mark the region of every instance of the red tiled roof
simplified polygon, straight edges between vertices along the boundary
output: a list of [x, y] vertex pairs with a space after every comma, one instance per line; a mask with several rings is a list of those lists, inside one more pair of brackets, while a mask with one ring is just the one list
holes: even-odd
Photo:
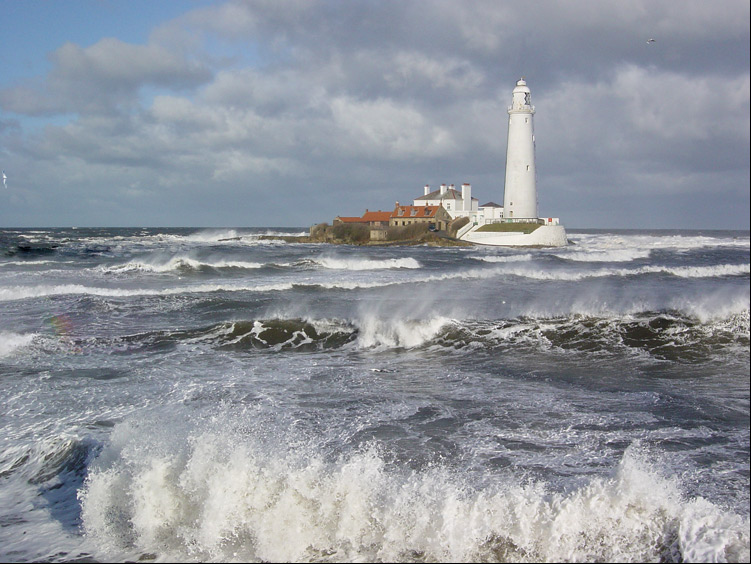
[[337, 220], [343, 223], [360, 223], [383, 222], [388, 222], [392, 213], [388, 211], [385, 212], [381, 211], [366, 211], [362, 217], [357, 217], [337, 216]]
[[397, 206], [393, 212], [390, 215], [395, 218], [426, 218], [435, 217], [436, 214], [440, 206], [414, 206], [409, 205], [405, 206]]
[[368, 211], [362, 216], [362, 221], [373, 222], [388, 222], [390, 218], [392, 212], [377, 211]]

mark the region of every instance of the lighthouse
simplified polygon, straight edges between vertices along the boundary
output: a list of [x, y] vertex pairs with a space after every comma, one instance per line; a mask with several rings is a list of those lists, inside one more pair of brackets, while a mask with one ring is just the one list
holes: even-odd
[[517, 83], [512, 96], [512, 104], [508, 109], [509, 119], [504, 198], [504, 217], [511, 219], [536, 219], [538, 216], [533, 123], [532, 117], [535, 111], [530, 99], [530, 91], [522, 77]]
[[[458, 228], [456, 237], [461, 240], [483, 245], [518, 247], [562, 247], [568, 244], [565, 228], [556, 217], [538, 217], [538, 210], [535, 159], [535, 142], [532, 118], [536, 108], [531, 105], [530, 92], [523, 77], [518, 80], [512, 94], [512, 105], [508, 107], [509, 120], [507, 154], [505, 177], [504, 204], [503, 208], [492, 202], [482, 206], [468, 208], [455, 206], [450, 212], [454, 218], [460, 214], [469, 218], [469, 222]], [[462, 202], [470, 201], [469, 184], [462, 188]], [[430, 196], [426, 187], [426, 199]]]

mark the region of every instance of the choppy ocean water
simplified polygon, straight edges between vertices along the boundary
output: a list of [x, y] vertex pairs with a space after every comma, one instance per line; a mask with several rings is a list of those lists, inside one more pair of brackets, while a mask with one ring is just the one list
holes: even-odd
[[749, 561], [749, 233], [705, 231], [570, 231], [571, 246], [560, 249], [361, 247], [287, 243], [259, 239], [259, 233], [304, 234], [302, 229], [8, 229], [0, 231], [0, 379], [3, 391], [0, 460], [0, 560], [5, 561], [489, 561]]

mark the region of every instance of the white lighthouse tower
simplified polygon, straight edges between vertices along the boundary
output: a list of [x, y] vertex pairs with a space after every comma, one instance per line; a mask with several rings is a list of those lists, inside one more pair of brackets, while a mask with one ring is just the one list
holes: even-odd
[[566, 233], [558, 218], [550, 217], [538, 218], [538, 209], [535, 162], [535, 141], [532, 117], [536, 109], [531, 104], [529, 88], [523, 78], [517, 82], [512, 95], [512, 104], [508, 109], [509, 118], [504, 197], [504, 205], [501, 210], [497, 204], [480, 207], [475, 215], [470, 214], [470, 222], [457, 232], [457, 238], [483, 245], [541, 247], [557, 247], [568, 245]]
[[508, 109], [509, 118], [507, 152], [504, 197], [504, 217], [511, 219], [537, 219], [538, 215], [535, 161], [535, 142], [532, 117], [535, 111], [530, 100], [530, 91], [522, 77], [517, 83], [513, 91], [512, 104]]

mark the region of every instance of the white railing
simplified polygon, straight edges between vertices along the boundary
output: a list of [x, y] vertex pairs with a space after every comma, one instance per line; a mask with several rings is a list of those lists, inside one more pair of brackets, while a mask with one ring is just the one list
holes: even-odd
[[542, 225], [559, 225], [559, 218], [552, 218], [499, 218], [487, 219], [483, 222], [486, 224], [509, 223], [534, 223]]
[[457, 231], [456, 238], [460, 239], [461, 237], [477, 226], [477, 224], [471, 221], [465, 225]]

